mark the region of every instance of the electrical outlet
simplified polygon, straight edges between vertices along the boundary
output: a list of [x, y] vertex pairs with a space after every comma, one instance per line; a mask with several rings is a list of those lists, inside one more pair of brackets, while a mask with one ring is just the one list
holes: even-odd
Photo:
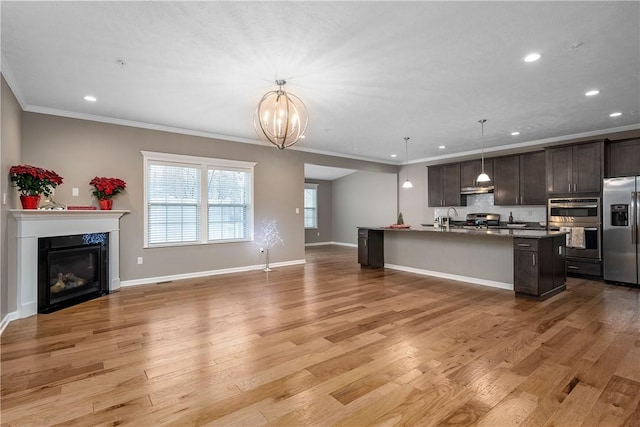
[[79, 188], [72, 188], [72, 196], [77, 196], [75, 197], [79, 196]]
[[321, 236], [320, 235], [320, 232], [317, 232], [317, 237]]
[[296, 214], [299, 214], [299, 208], [296, 208], [295, 212], [296, 210]]
[[143, 265], [143, 257], [138, 257], [137, 260], [137, 264], [141, 265], [142, 263]]

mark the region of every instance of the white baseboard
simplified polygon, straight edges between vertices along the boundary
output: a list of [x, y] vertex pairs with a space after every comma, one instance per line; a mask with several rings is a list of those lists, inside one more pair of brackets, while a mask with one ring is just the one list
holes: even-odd
[[309, 243], [305, 244], [305, 247], [320, 246], [333, 245], [344, 246], [353, 247], [357, 248], [357, 244], [346, 243], [340, 242], [331, 241], [327, 242]]
[[8, 313], [2, 320], [0, 323], [0, 334], [1, 336], [3, 332], [10, 322], [19, 318], [18, 312], [16, 311], [14, 312]]
[[[196, 278], [210, 276], [259, 270], [261, 270], [265, 267], [264, 263], [259, 265], [255, 265], [239, 267], [224, 269], [204, 271], [172, 275], [152, 277], [130, 280], [121, 281], [119, 286], [124, 287], [163, 282]], [[303, 260], [297, 260], [273, 263], [270, 263], [270, 268], [282, 267], [296, 265], [305, 264], [306, 260], [302, 259]]]
[[508, 290], [514, 290], [513, 284], [482, 279], [477, 278], [446, 273], [403, 266], [385, 263], [383, 268], [387, 268], [402, 271], [423, 275], [442, 278], [459, 281]]
[[352, 247], [356, 248], [359, 246], [356, 244], [341, 242], [332, 242], [332, 244], [340, 246]]
[[305, 243], [304, 247], [322, 246], [331, 245], [335, 243], [328, 241], [330, 242], [321, 242], [309, 243]]

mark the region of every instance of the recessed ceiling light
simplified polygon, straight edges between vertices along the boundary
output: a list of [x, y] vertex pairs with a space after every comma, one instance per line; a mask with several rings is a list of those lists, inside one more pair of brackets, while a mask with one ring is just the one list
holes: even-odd
[[84, 100], [91, 102], [96, 102], [97, 100], [97, 98], [91, 95], [88, 95], [84, 97]]
[[541, 57], [542, 56], [538, 53], [531, 53], [526, 56], [525, 55], [524, 61], [527, 62], [534, 62], [540, 59]]
[[616, 112], [612, 113], [608, 116], [613, 117], [618, 117], [622, 115], [622, 113], [620, 112]]
[[598, 90], [590, 90], [585, 93], [585, 96], [594, 96], [600, 93], [600, 91]]
[[397, 154], [391, 154], [390, 157], [395, 158], [397, 157]]
[[446, 147], [445, 145], [441, 145], [437, 147], [439, 148], [438, 149], [442, 150], [446, 148]]
[[520, 135], [520, 132], [516, 131], [515, 131], [511, 133], [512, 136], [516, 136]]

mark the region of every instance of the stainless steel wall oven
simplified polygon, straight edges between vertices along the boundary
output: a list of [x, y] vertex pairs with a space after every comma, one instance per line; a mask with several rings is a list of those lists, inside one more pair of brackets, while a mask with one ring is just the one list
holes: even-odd
[[587, 198], [552, 198], [548, 200], [548, 226], [550, 230], [560, 230], [567, 231], [567, 257], [583, 258], [601, 260], [601, 203], [599, 197], [591, 197]]

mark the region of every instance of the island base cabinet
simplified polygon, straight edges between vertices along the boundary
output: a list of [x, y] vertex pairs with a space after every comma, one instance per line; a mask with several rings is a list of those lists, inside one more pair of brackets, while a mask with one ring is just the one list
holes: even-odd
[[533, 252], [521, 250], [514, 250], [514, 289], [516, 293], [523, 293], [529, 295], [538, 295], [538, 286], [540, 279], [538, 260], [538, 256], [537, 252]]
[[542, 239], [514, 238], [514, 290], [517, 296], [539, 299], [546, 299], [566, 289], [566, 249], [564, 236], [557, 236]]
[[380, 268], [384, 267], [384, 234], [382, 230], [358, 229], [358, 262], [362, 267], [369, 268]]

